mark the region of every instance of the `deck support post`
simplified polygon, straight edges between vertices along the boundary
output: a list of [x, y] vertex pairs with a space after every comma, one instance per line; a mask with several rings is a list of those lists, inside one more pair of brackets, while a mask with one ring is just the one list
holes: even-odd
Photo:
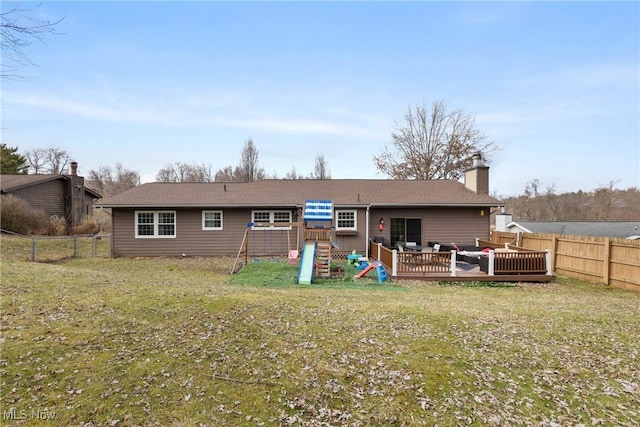
[[488, 268], [488, 276], [493, 276], [495, 275], [494, 270], [495, 272], [495, 253], [494, 249], [489, 251]]
[[546, 271], [546, 275], [553, 275], [552, 255], [552, 251], [550, 249], [546, 249], [545, 252]]
[[393, 250], [392, 253], [392, 277], [398, 276], [397, 275], [397, 270], [398, 272], [397, 265], [398, 263], [397, 250]]
[[457, 268], [456, 267], [457, 255], [457, 251], [455, 250], [451, 250], [451, 260], [450, 262], [451, 276], [456, 276], [456, 272]]

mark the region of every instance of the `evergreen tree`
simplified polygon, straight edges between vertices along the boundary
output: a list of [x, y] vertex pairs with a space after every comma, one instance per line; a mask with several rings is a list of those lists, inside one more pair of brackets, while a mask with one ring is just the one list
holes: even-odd
[[9, 147], [3, 143], [0, 146], [0, 174], [26, 174], [28, 167], [26, 158], [18, 153], [18, 147]]

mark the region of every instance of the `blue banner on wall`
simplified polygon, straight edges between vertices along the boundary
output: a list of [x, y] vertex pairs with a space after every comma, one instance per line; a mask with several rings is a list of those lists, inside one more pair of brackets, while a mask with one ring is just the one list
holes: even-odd
[[304, 219], [306, 221], [332, 221], [333, 217], [333, 208], [331, 200], [308, 200], [305, 202]]

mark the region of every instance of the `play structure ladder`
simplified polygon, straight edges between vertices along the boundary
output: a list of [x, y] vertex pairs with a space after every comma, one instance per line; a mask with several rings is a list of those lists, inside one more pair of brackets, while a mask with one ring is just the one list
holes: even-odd
[[326, 241], [317, 241], [316, 247], [315, 268], [315, 273], [316, 277], [325, 278], [331, 277], [330, 276], [331, 250], [331, 243]]

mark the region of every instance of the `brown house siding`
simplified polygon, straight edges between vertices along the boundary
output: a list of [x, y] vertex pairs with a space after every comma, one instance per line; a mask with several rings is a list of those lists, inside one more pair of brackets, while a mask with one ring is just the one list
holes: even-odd
[[[436, 241], [448, 245], [453, 242], [459, 245], [475, 245], [475, 238], [489, 239], [490, 222], [489, 207], [477, 208], [436, 207], [421, 209], [414, 208], [404, 209], [371, 209], [371, 221], [369, 231], [371, 237], [381, 236], [391, 241], [390, 230], [390, 218], [417, 218], [421, 220], [421, 245], [427, 245], [429, 241]], [[381, 233], [378, 228], [380, 217], [385, 219], [385, 228]], [[480, 215], [483, 210], [485, 215]]]
[[[135, 215], [136, 209], [114, 208], [112, 217], [113, 225], [113, 248], [114, 256], [180, 256], [184, 254], [191, 256], [225, 256], [236, 255], [239, 250], [248, 224], [251, 218], [251, 209], [223, 209], [223, 230], [202, 230], [202, 210], [221, 210], [217, 208], [176, 209], [176, 238], [135, 238]], [[250, 232], [249, 239], [249, 256], [273, 256], [286, 254], [289, 248], [296, 249], [296, 231], [294, 227], [291, 231], [281, 230], [258, 230]], [[140, 211], [154, 211], [151, 209], [140, 209]], [[172, 209], [157, 209], [161, 210], [174, 210]]]
[[367, 246], [366, 233], [365, 235], [366, 225], [366, 209], [344, 208], [339, 206], [334, 208], [334, 210], [356, 210], [356, 220], [358, 231], [356, 232], [349, 231], [341, 232], [338, 231], [334, 232], [334, 241], [340, 246], [335, 252], [346, 253], [350, 253], [354, 250], [359, 253], [364, 253]]
[[53, 180], [12, 191], [9, 193], [28, 202], [32, 207], [43, 210], [47, 216], [51, 216], [56, 215], [65, 217], [65, 200], [67, 185], [64, 181], [60, 179]]
[[[239, 251], [251, 214], [251, 209], [223, 209], [223, 230], [202, 230], [202, 208], [192, 209], [176, 209], [176, 238], [135, 238], [135, 209], [121, 208], [113, 208], [113, 250], [115, 256], [180, 256], [184, 254], [191, 256], [235, 256]], [[372, 209], [370, 214], [369, 237], [382, 236], [390, 240], [389, 225], [389, 218], [421, 218], [421, 236], [423, 245], [427, 245], [428, 241], [438, 241], [443, 244], [473, 245], [476, 237], [485, 240], [489, 240], [489, 208], [437, 208], [413, 209]], [[299, 249], [298, 244], [302, 245], [302, 230], [293, 227], [290, 231], [282, 230], [253, 230], [248, 233], [248, 256], [285, 256], [290, 249]], [[345, 234], [334, 233], [334, 240], [339, 246], [335, 253], [349, 253], [354, 249], [359, 253], [366, 253], [366, 209], [357, 209], [358, 232]], [[380, 232], [378, 228], [380, 216], [386, 220], [384, 231]], [[298, 239], [297, 232], [301, 233]]]
[[71, 177], [74, 179], [68, 180], [63, 175], [58, 178], [38, 183], [13, 190], [9, 190], [6, 192], [27, 201], [33, 208], [40, 209], [49, 217], [56, 215], [56, 216], [65, 217], [69, 223], [79, 223], [84, 216], [92, 214], [94, 200], [92, 196], [83, 189], [83, 191], [71, 190], [76, 182], [80, 184], [80, 188], [83, 188], [83, 181], [81, 177]]

